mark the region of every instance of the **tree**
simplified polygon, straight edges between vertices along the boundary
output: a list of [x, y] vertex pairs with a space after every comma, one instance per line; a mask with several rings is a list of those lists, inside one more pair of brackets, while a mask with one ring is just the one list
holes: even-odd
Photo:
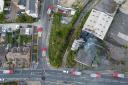
[[5, 18], [5, 15], [3, 11], [1, 14], [0, 12], [0, 22], [3, 22]]

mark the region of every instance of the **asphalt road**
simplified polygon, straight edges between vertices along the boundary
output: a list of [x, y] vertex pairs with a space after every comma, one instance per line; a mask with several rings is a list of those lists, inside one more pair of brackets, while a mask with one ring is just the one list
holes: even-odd
[[43, 27], [43, 31], [42, 36], [39, 40], [39, 51], [40, 49], [39, 56], [39, 63], [37, 67], [38, 68], [34, 70], [30, 69], [26, 70], [20, 70], [22, 69], [16, 70], [16, 72], [12, 75], [10, 75], [0, 74], [0, 78], [4, 78], [10, 80], [10, 81], [13, 80], [28, 80], [26, 79], [33, 80], [40, 80], [44, 75], [46, 79], [41, 81], [42, 85], [68, 85], [66, 84], [71, 85], [128, 85], [127, 79], [115, 79], [108, 75], [103, 76], [103, 77], [98, 79], [94, 78], [91, 78], [88, 73], [84, 72], [81, 76], [73, 76], [69, 74], [64, 74], [62, 71], [58, 70], [52, 70], [48, 68], [50, 68], [49, 66], [42, 56], [41, 51], [42, 47], [47, 48], [47, 42], [49, 38], [48, 36], [50, 32], [50, 23], [48, 19], [50, 18], [47, 15], [47, 9], [49, 5], [54, 4], [52, 3], [57, 1], [49, 0], [44, 0], [43, 4], [42, 2], [41, 16], [42, 14], [39, 24], [40, 25]]
[[[115, 79], [110, 75], [106, 74], [108, 75], [104, 75], [100, 78], [92, 78], [91, 79], [90, 74], [86, 73], [82, 73], [82, 75], [80, 76], [73, 76], [70, 74], [65, 74], [61, 72], [63, 71], [56, 71], [58, 70], [54, 71], [49, 71], [51, 70], [47, 71], [46, 70], [45, 78], [46, 76], [45, 82], [48, 83], [48, 81], [54, 85], [61, 85], [61, 84], [63, 85], [65, 82], [65, 85], [67, 84], [76, 85], [126, 85], [128, 84], [127, 79], [128, 78], [124, 79]], [[55, 75], [56, 73], [56, 77]]]
[[42, 68], [40, 69], [44, 68], [42, 69], [49, 69], [49, 67], [47, 63], [49, 63], [45, 61], [45, 58], [49, 59], [46, 57], [48, 56], [44, 56], [43, 58], [41, 50], [43, 48], [47, 48], [48, 46], [47, 42], [48, 43], [47, 41], [49, 40], [49, 35], [51, 28], [50, 30], [51, 26], [50, 28], [51, 24], [51, 23], [49, 20], [50, 17], [47, 15], [47, 12], [48, 6], [53, 5], [53, 2], [55, 1], [51, 0], [44, 0], [42, 3], [41, 13], [41, 17], [39, 25], [43, 27], [42, 37], [39, 39], [39, 64], [37, 68], [38, 69]]
[[[115, 79], [109, 74], [105, 74], [100, 78], [94, 78], [90, 77], [90, 73], [86, 72], [83, 72], [81, 76], [72, 76], [70, 73], [68, 74], [63, 73], [61, 70], [46, 70], [45, 74], [45, 81], [41, 82], [44, 83], [41, 85], [45, 84], [46, 85], [54, 84], [52, 85], [62, 85], [60, 84], [64, 85], [68, 84], [79, 85], [94, 85], [92, 84], [97, 85], [128, 85], [127, 78], [122, 79], [118, 78], [120, 79]], [[0, 74], [0, 78], [4, 78], [9, 80], [7, 81], [20, 80], [32, 80], [36, 81], [37, 80], [41, 80], [42, 76], [44, 76], [43, 74], [44, 74], [42, 70], [24, 70], [18, 69], [20, 70], [16, 70], [15, 74], [11, 75], [10, 73], [10, 75]]]

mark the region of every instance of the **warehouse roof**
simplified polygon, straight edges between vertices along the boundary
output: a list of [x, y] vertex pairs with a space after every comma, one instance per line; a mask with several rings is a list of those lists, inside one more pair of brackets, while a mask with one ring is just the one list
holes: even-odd
[[106, 14], [103, 12], [93, 9], [92, 10], [89, 17], [88, 18], [85, 24], [84, 25], [83, 29], [82, 30], [86, 31], [93, 34], [95, 36], [103, 40], [106, 34], [113, 19], [113, 17], [107, 14]]

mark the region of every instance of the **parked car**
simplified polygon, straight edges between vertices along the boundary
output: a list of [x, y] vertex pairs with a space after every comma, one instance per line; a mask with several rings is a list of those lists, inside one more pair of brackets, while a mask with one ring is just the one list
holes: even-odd
[[0, 74], [3, 74], [3, 72], [4, 71], [0, 70]]
[[42, 48], [42, 56], [46, 56], [46, 51], [47, 49], [46, 48]]
[[96, 78], [100, 78], [101, 77], [101, 73], [93, 73], [89, 75], [91, 76], [90, 77]]
[[64, 73], [68, 74], [70, 72], [67, 70], [63, 70], [63, 74]]
[[115, 78], [125, 78], [125, 75], [117, 72], [115, 72], [111, 75]]
[[71, 74], [76, 76], [81, 75], [81, 72], [75, 71], [73, 72], [71, 72]]
[[82, 74], [82, 73], [74, 69], [72, 69], [70, 73], [71, 73], [71, 75], [77, 76]]
[[3, 70], [3, 74], [13, 74], [14, 73], [13, 70]]
[[41, 37], [43, 29], [40, 25], [38, 28], [38, 37]]
[[0, 78], [0, 81], [4, 81], [5, 79], [4, 78]]

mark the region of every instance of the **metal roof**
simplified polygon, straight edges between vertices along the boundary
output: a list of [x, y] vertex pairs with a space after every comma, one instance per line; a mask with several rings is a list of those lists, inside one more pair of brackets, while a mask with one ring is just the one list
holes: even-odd
[[18, 5], [21, 5], [26, 6], [26, 0], [19, 0]]
[[113, 17], [104, 13], [105, 12], [101, 12], [94, 9], [92, 9], [92, 10], [89, 17], [88, 18], [85, 24], [84, 25], [83, 29], [82, 30], [86, 31], [93, 34], [95, 36], [103, 40], [106, 34], [113, 19]]
[[36, 7], [35, 6], [36, 0], [29, 0], [29, 7], [30, 13], [35, 13], [36, 11]]

